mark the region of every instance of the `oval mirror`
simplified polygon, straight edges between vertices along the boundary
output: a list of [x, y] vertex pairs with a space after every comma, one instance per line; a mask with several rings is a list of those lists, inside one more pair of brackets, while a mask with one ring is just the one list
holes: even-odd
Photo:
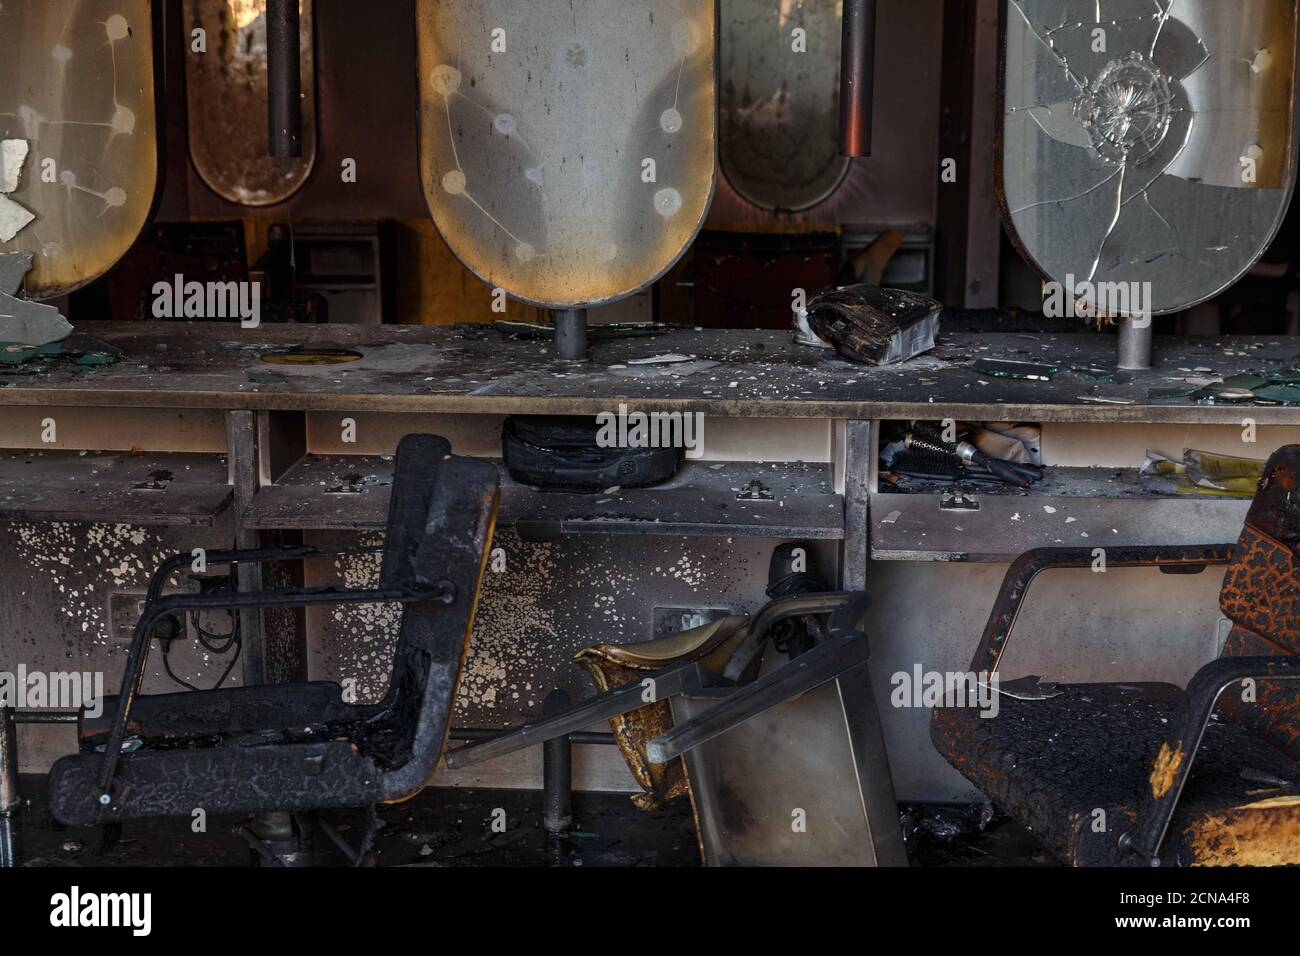
[[694, 0], [664, 0], [651, 4], [604, 0], [418, 0], [421, 121], [420, 154], [424, 189], [436, 226], [461, 261], [484, 281], [532, 304], [559, 309], [596, 305], [632, 294], [660, 277], [692, 241], [708, 209], [715, 173], [715, 5]]
[[842, 0], [720, 0], [719, 161], [729, 183], [746, 201], [766, 210], [800, 211], [820, 203], [834, 192], [848, 172], [852, 160], [840, 154], [838, 106], [842, 23]]
[[[1110, 314], [1159, 314], [1183, 309], [1217, 295], [1248, 271], [1272, 240], [1289, 205], [1295, 179], [1296, 1], [1282, 0], [1005, 0], [1005, 63], [1003, 80], [1001, 196], [1012, 236], [1024, 256], [1073, 297]], [[1115, 307], [1140, 295], [1141, 308]]]
[[3, 163], [0, 179], [0, 253], [32, 252], [33, 266], [22, 287], [32, 298], [51, 298], [68, 292], [102, 275], [127, 251], [143, 227], [154, 201], [158, 170], [152, 5], [151, 0], [118, 0], [94, 4], [73, 0], [9, 0], [0, 12], [0, 135]]
[[191, 48], [185, 60], [189, 146], [191, 158], [199, 175], [212, 190], [229, 201], [248, 206], [263, 206], [286, 201], [307, 180], [316, 159], [315, 84], [313, 29], [314, 0], [299, 0], [302, 108], [301, 157], [274, 158], [268, 153], [266, 0], [184, 0], [185, 35], [202, 28], [205, 41], [202, 53]]

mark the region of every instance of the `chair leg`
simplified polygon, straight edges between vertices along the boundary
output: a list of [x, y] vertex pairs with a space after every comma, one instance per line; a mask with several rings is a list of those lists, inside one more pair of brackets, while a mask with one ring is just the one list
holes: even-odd
[[291, 813], [286, 811], [273, 811], [257, 815], [245, 825], [239, 831], [254, 853], [256, 865], [275, 867], [309, 867], [315, 864], [315, 839], [316, 821], [314, 812]]
[[693, 661], [658, 671], [646, 672], [644, 680], [612, 689], [582, 702], [560, 713], [505, 731], [494, 737], [449, 751], [444, 754], [445, 765], [452, 769], [459, 769], [508, 754], [583, 730], [591, 724], [633, 711], [659, 700], [664, 700], [699, 682], [699, 665]]
[[[543, 744], [543, 781], [544, 803], [543, 821], [546, 831], [553, 836], [561, 835], [569, 829], [572, 821], [571, 800], [572, 778], [572, 746], [568, 735], [548, 739]], [[558, 689], [551, 692], [544, 701], [543, 714], [548, 717], [555, 716], [568, 710], [571, 703], [570, 696], [566, 691]]]

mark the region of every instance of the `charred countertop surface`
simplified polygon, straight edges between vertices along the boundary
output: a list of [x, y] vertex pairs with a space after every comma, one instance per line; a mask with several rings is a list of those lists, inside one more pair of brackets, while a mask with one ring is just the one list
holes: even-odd
[[[1239, 423], [1245, 415], [1262, 424], [1300, 422], [1297, 406], [1205, 402], [1190, 397], [1200, 386], [1234, 375], [1295, 369], [1300, 363], [1300, 339], [1280, 337], [1157, 338], [1157, 367], [1140, 373], [1114, 372], [1115, 338], [1098, 334], [944, 333], [933, 351], [901, 365], [875, 369], [840, 358], [831, 352], [795, 345], [786, 332], [681, 330], [656, 336], [593, 342], [588, 362], [562, 362], [544, 340], [515, 338], [490, 326], [267, 326], [247, 331], [232, 324], [167, 322], [82, 322], [76, 331], [122, 351], [113, 364], [85, 367], [64, 356], [0, 366], [0, 404], [124, 407], [165, 405], [194, 408], [432, 412], [596, 414], [625, 401], [631, 409], [699, 412], [740, 417], [1032, 419], [1042, 421], [1095, 421]], [[1049, 382], [993, 378], [974, 369], [980, 358], [1047, 363], [1061, 369]], [[347, 349], [362, 354], [356, 361], [329, 365], [273, 364], [263, 360], [271, 353], [297, 347]]]

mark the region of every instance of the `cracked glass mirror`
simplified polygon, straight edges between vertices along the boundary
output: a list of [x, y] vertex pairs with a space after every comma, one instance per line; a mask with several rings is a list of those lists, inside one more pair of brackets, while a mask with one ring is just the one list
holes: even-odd
[[715, 178], [715, 6], [695, 0], [661, 0], [652, 4], [608, 0], [419, 0], [417, 8], [421, 106], [420, 149], [423, 186], [435, 223], [452, 250], [481, 279], [531, 304], [555, 308], [586, 307], [630, 295], [662, 276], [693, 239], [707, 212]]
[[847, 174], [851, 160], [840, 154], [838, 119], [842, 0], [721, 0], [720, 11], [719, 158], [726, 179], [745, 200], [763, 209], [798, 211], [814, 206], [832, 194]]
[[1285, 0], [1006, 0], [1001, 179], [1004, 212], [1019, 250], [1049, 279], [1096, 308], [1098, 286], [1108, 283], [1143, 283], [1151, 314], [1176, 311], [1213, 297], [1241, 277], [1266, 249], [1287, 210], [1295, 177], [1296, 1]]
[[195, 169], [210, 188], [228, 201], [250, 206], [263, 206], [285, 201], [303, 185], [310, 173], [316, 157], [315, 84], [313, 29], [313, 0], [299, 0], [301, 64], [302, 114], [301, 156], [279, 158], [268, 155], [266, 0], [184, 0], [185, 34], [193, 38], [193, 30], [203, 29], [203, 51], [190, 50], [185, 58], [189, 147]]
[[32, 252], [34, 265], [24, 281], [23, 290], [34, 298], [57, 297], [103, 274], [133, 244], [151, 209], [157, 184], [158, 148], [156, 130], [153, 30], [151, 0], [8, 0], [0, 5], [0, 140], [3, 144], [0, 184], [0, 253]]

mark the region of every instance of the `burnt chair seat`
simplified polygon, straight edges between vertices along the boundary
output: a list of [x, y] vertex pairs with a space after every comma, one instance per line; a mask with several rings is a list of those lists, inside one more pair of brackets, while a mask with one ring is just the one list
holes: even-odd
[[[410, 798], [426, 785], [441, 759], [496, 514], [499, 476], [493, 463], [453, 456], [445, 438], [409, 434], [399, 443], [384, 542], [381, 549], [260, 549], [207, 554], [208, 565], [302, 558], [363, 550], [383, 552], [378, 589], [317, 588], [230, 595], [160, 595], [169, 574], [190, 562], [188, 553], [169, 559], [154, 574], [128, 658], [120, 696], [106, 700], [101, 718], [81, 717], [79, 754], [61, 758], [49, 773], [52, 815], [65, 824], [90, 825], [137, 817], [188, 816], [196, 809], [229, 814], [355, 807]], [[258, 686], [147, 696], [137, 695], [155, 625], [167, 616], [196, 609], [276, 607], [379, 602], [400, 602], [402, 614], [389, 689], [380, 703], [365, 705], [347, 703], [337, 685], [324, 682]]]
[[[938, 751], [1001, 809], [1032, 828], [1056, 856], [1073, 865], [1300, 865], [1300, 666], [1300, 499], [1300, 446], [1286, 446], [1270, 457], [1236, 546], [1106, 548], [1107, 569], [1155, 565], [1171, 573], [1227, 564], [1219, 608], [1233, 624], [1220, 658], [1202, 667], [1184, 690], [1168, 684], [1002, 685], [995, 717], [972, 707], [938, 707], [931, 720], [931, 738]], [[1028, 586], [1037, 574], [1050, 568], [1091, 566], [1096, 555], [1089, 549], [1040, 549], [1023, 555], [1009, 567], [970, 669], [977, 674], [995, 674]]]
[[[1120, 851], [1116, 837], [1133, 826], [1164, 738], [1184, 695], [1174, 684], [1062, 684], [1059, 697], [1029, 701], [1001, 695], [997, 717], [982, 718], [974, 708], [945, 708], [935, 711], [931, 736], [939, 751], [995, 804], [1032, 829], [1058, 858], [1074, 865], [1110, 865], [1141, 861]], [[1165, 839], [1162, 855], [1166, 863], [1268, 865], [1300, 862], [1300, 790], [1294, 785], [1300, 774], [1300, 763], [1243, 727], [1217, 716], [1210, 722]]]

